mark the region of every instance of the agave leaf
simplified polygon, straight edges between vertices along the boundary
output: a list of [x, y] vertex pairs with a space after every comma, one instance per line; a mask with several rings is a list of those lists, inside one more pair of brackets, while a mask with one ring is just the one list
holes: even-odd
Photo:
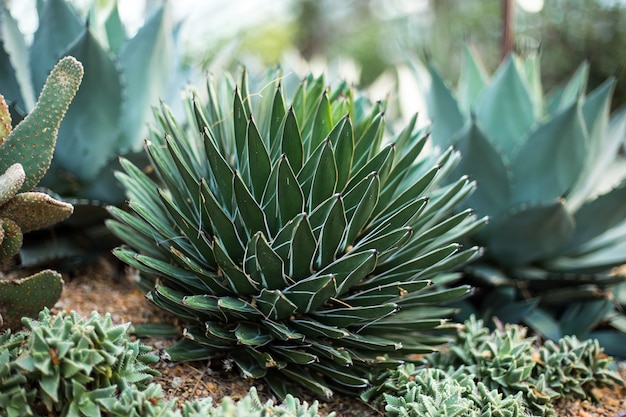
[[458, 85], [458, 97], [460, 106], [465, 114], [470, 114], [471, 110], [475, 105], [476, 99], [486, 84], [489, 77], [485, 68], [472, 45], [465, 42], [463, 56]]
[[[433, 182], [440, 171], [440, 167], [436, 166], [427, 171], [422, 177], [417, 180], [408, 188], [396, 197], [382, 210], [375, 210], [379, 213], [376, 220], [373, 224], [378, 225], [383, 220], [393, 220], [399, 212], [416, 203], [416, 196], [424, 195], [424, 193]], [[387, 204], [386, 200], [380, 202]], [[428, 200], [422, 200], [425, 202]]]
[[577, 210], [595, 193], [601, 192], [603, 186], [602, 182], [606, 182], [607, 168], [615, 159], [626, 130], [626, 111], [617, 112], [609, 121], [610, 103], [615, 83], [613, 79], [609, 79], [590, 94], [583, 106], [583, 114], [589, 134], [589, 154], [586, 159], [587, 163], [584, 170], [581, 174], [578, 182], [568, 198], [567, 206], [573, 211]]
[[217, 263], [224, 277], [232, 291], [236, 294], [247, 295], [256, 294], [259, 290], [257, 282], [253, 282], [249, 275], [242, 271], [236, 263], [231, 258], [219, 239], [215, 238], [213, 241], [213, 251], [216, 263]]
[[188, 339], [184, 338], [167, 348], [166, 353], [169, 360], [176, 361], [184, 361], [203, 360], [214, 356], [214, 352], [201, 344], [196, 343]]
[[302, 372], [295, 372], [288, 369], [282, 369], [281, 372], [285, 374], [289, 378], [293, 380], [302, 385], [312, 392], [323, 397], [327, 398], [331, 398], [333, 394], [331, 390], [323, 384], [319, 382], [312, 377]]
[[241, 299], [232, 297], [221, 297], [218, 301], [218, 306], [223, 310], [230, 316], [238, 319], [249, 320], [256, 320], [261, 317], [261, 313], [249, 303]]
[[389, 144], [383, 148], [380, 152], [355, 174], [351, 178], [345, 190], [350, 190], [356, 186], [359, 182], [373, 172], [377, 172], [382, 187], [384, 187], [386, 180], [388, 177], [394, 161], [395, 151], [395, 144]]
[[[207, 322], [206, 325], [206, 335], [214, 336], [218, 339], [224, 342], [226, 346], [230, 345], [231, 346], [235, 343], [237, 343], [237, 338], [232, 330], [213, 322]], [[208, 310], [213, 311], [219, 311], [219, 308], [217, 306], [217, 298], [212, 298], [204, 297], [205, 299], [210, 300], [206, 305]], [[194, 299], [198, 301], [192, 301], [197, 305], [202, 306], [202, 300], [199, 296]], [[186, 297], [183, 301], [187, 304], [188, 298], [190, 302], [192, 297]]]
[[546, 268], [557, 271], [566, 272], [593, 273], [599, 273], [615, 265], [621, 265], [626, 263], [626, 242], [623, 241], [616, 244], [600, 247], [600, 248], [579, 254], [574, 257], [563, 256], [553, 259], [545, 263]]
[[385, 128], [385, 121], [383, 113], [378, 113], [361, 136], [356, 136], [353, 163], [353, 171], [358, 171], [362, 167], [379, 151]]
[[519, 207], [495, 222], [489, 231], [490, 255], [512, 266], [531, 262], [539, 257], [553, 252], [570, 239], [573, 234], [575, 226], [575, 219], [567, 210], [563, 200], [559, 199], [548, 204], [523, 206]]
[[[238, 88], [235, 89], [233, 106], [234, 132], [237, 161], [239, 162], [239, 166], [242, 167], [245, 165], [244, 150], [246, 147], [247, 130], [248, 130], [249, 113], [247, 112]], [[243, 97], [247, 100], [247, 96]]]
[[618, 357], [623, 352], [623, 348], [626, 344], [626, 334], [623, 330], [619, 332], [608, 330], [599, 330], [593, 332], [589, 334], [589, 338], [596, 339], [602, 347], [606, 354], [614, 357]]
[[156, 285], [153, 290], [146, 295], [146, 298], [155, 305], [165, 310], [189, 320], [194, 320], [199, 319], [197, 315], [191, 312], [182, 305], [182, 298], [185, 296], [181, 293], [160, 285]]
[[527, 55], [523, 61], [523, 66], [524, 74], [528, 84], [528, 88], [533, 104], [535, 119], [540, 119], [544, 114], [544, 99], [543, 90], [541, 82], [540, 63], [540, 53], [533, 53], [528, 55]]
[[295, 229], [303, 219], [306, 214], [305, 213], [301, 213], [286, 223], [279, 231], [270, 243], [271, 248], [278, 254], [287, 266], [290, 262], [290, 253], [292, 237]]
[[369, 385], [369, 381], [366, 379], [358, 376], [348, 368], [342, 368], [340, 369], [332, 366], [328, 366], [318, 363], [314, 363], [310, 365], [313, 370], [317, 370], [333, 379], [333, 381], [343, 386], [353, 389], [363, 388]]
[[[512, 204], [531, 203], [546, 201], [565, 196], [574, 185], [584, 167], [589, 146], [580, 106], [576, 103], [537, 128], [530, 135], [517, 154], [512, 162]], [[548, 175], [538, 167], [551, 166], [551, 173]]]
[[299, 281], [286, 288], [282, 291], [283, 295], [290, 300], [293, 304], [297, 306], [300, 313], [307, 313], [316, 309], [326, 303], [331, 297], [335, 296], [337, 289], [337, 283], [333, 275], [320, 275], [318, 274]]
[[509, 206], [510, 196], [509, 173], [502, 154], [488, 140], [474, 119], [456, 135], [456, 149], [463, 155], [453, 173], [458, 174], [465, 174], [478, 183], [477, 190], [466, 201], [466, 205], [473, 208], [481, 215], [489, 215], [495, 218], [499, 217]]
[[313, 233], [317, 235], [318, 246], [314, 264], [315, 268], [320, 268], [333, 262], [337, 254], [341, 249], [345, 231], [347, 226], [347, 221], [345, 216], [345, 212], [341, 195], [337, 194], [328, 199], [325, 203], [320, 204], [311, 214], [310, 221], [313, 228]]
[[373, 172], [353, 188], [344, 195], [344, 205], [346, 209], [346, 217], [349, 221], [345, 235], [345, 243], [349, 244], [354, 241], [370, 220], [378, 201], [380, 183], [378, 174]]
[[330, 105], [327, 92], [324, 92], [321, 96], [314, 115], [313, 119], [310, 119], [312, 123], [312, 128], [303, 130], [306, 132], [311, 132], [311, 137], [303, 139], [305, 142], [309, 151], [317, 148], [328, 135], [333, 127]]
[[505, 62], [499, 67], [491, 82], [481, 93], [476, 105], [475, 111], [478, 124], [482, 127], [489, 140], [501, 144], [503, 153], [510, 156], [522, 142], [526, 133], [535, 122], [533, 104], [528, 87], [521, 72], [517, 60], [513, 55], [509, 55]]
[[[118, 152], [122, 153], [130, 149], [137, 150], [138, 140], [146, 135], [147, 130], [145, 121], [149, 118], [149, 110], [165, 92], [165, 87], [173, 72], [173, 40], [168, 36], [171, 32], [168, 7], [160, 7], [155, 13], [148, 18], [144, 24], [134, 36], [123, 44], [118, 54], [119, 63], [125, 75], [126, 94], [121, 115], [121, 123], [120, 136], [118, 140]], [[113, 15], [117, 15], [117, 7], [114, 7]], [[114, 51], [116, 45], [109, 45]], [[171, 66], [163, 65], [169, 62]], [[145, 71], [146, 66], [151, 71]]]
[[315, 318], [325, 324], [343, 327], [352, 326], [365, 325], [386, 316], [390, 315], [398, 310], [398, 306], [392, 302], [374, 306], [350, 307], [344, 307], [322, 310], [318, 310], [311, 314]]
[[369, 235], [359, 241], [352, 250], [358, 252], [372, 250], [376, 251], [380, 257], [401, 247], [412, 237], [412, 229], [409, 227], [404, 227], [373, 238], [369, 238]]
[[299, 364], [303, 365], [310, 364], [319, 360], [317, 356], [307, 352], [291, 346], [287, 346], [273, 345], [272, 348], [272, 352], [275, 353], [278, 357], [282, 357], [286, 361], [292, 363]]
[[279, 290], [268, 290], [264, 288], [256, 298], [255, 297], [256, 305], [263, 314], [273, 320], [281, 320], [296, 313], [298, 306], [293, 303]]
[[303, 145], [298, 123], [292, 106], [288, 111], [284, 120], [283, 125], [281, 125], [282, 133], [281, 150], [288, 160], [293, 168], [294, 172], [298, 172], [303, 165], [304, 153]]
[[[41, 90], [50, 71], [59, 58], [56, 51], [66, 51], [69, 45], [76, 41], [79, 36], [84, 35], [85, 28], [81, 20], [72, 8], [71, 4], [61, 0], [54, 0], [46, 2], [39, 18], [40, 23], [33, 37], [29, 58], [32, 75], [33, 89], [37, 92]], [[80, 58], [75, 57], [83, 62]]]
[[[285, 341], [294, 340], [303, 341], [305, 337], [304, 335], [293, 330], [284, 324], [276, 322], [269, 320], [262, 320], [263, 325], [267, 327], [273, 337]], [[295, 346], [291, 346], [292, 349], [289, 349], [289, 347], [285, 346], [286, 349], [291, 350], [298, 349]], [[276, 346], [272, 346], [272, 351]]]
[[272, 160], [275, 160], [278, 155], [278, 152], [281, 148], [282, 138], [282, 134], [279, 134], [286, 114], [285, 105], [281, 84], [277, 84], [273, 98], [271, 110], [268, 114], [268, 121], [265, 123], [269, 131], [265, 132], [263, 136], [269, 138], [269, 144], [268, 148], [270, 149], [272, 156]]
[[437, 192], [432, 194], [432, 197], [425, 209], [422, 216], [415, 222], [411, 225], [414, 229], [416, 234], [422, 233], [422, 230], [431, 227], [434, 223], [440, 219], [441, 213], [448, 213], [475, 190], [476, 186], [475, 182], [470, 182], [466, 176], [461, 178], [448, 186], [442, 187]]
[[[22, 114], [27, 114], [35, 105], [36, 98], [32, 83], [30, 76], [28, 49], [26, 42], [18, 27], [17, 21], [11, 15], [4, 3], [0, 8], [0, 18], [2, 22], [2, 26], [0, 36], [2, 43], [0, 47], [0, 60], [2, 68], [0, 71], [0, 85], [2, 85], [2, 94], [7, 101], [9, 105], [15, 105], [18, 111]], [[48, 71], [56, 61], [52, 61]]]
[[315, 207], [335, 192], [335, 188], [337, 184], [337, 173], [338, 169], [335, 160], [330, 140], [326, 140], [322, 149], [317, 165], [314, 170], [309, 197], [309, 203], [310, 207]]
[[262, 346], [266, 344], [272, 340], [271, 336], [265, 331], [258, 326], [248, 324], [244, 323], [239, 323], [235, 329], [234, 334], [237, 339], [238, 343], [248, 346]]
[[[162, 248], [154, 244], [154, 240], [137, 233], [137, 232], [134, 228], [127, 226], [127, 223], [108, 219], [105, 223], [108, 230], [109, 230], [129, 245], [130, 245], [137, 249], [146, 248], [143, 252], [155, 258], [166, 258], [165, 251], [157, 250]], [[127, 213], [124, 213], [140, 223], [144, 223], [143, 221], [132, 216]], [[115, 218], [120, 218], [117, 214], [113, 214]], [[111, 208], [108, 209], [111, 213]]]
[[330, 326], [308, 318], [306, 319], [295, 319], [290, 321], [291, 326], [304, 334], [313, 337], [327, 337], [333, 339], [338, 339], [346, 336], [349, 334], [347, 331], [336, 326]]
[[[311, 342], [311, 351], [320, 357], [323, 357], [331, 360], [335, 363], [341, 366], [350, 366], [353, 364], [351, 354], [345, 349], [338, 350], [332, 346], [316, 342]], [[344, 337], [348, 337], [351, 333], [347, 332]]]
[[204, 213], [209, 220], [215, 234], [219, 238], [229, 254], [237, 260], [243, 259], [244, 247], [240, 240], [234, 225], [229, 216], [225, 213], [220, 205], [217, 201], [205, 182], [201, 181], [201, 193], [203, 198], [204, 208]]
[[205, 128], [204, 131], [204, 142], [207, 161], [211, 171], [212, 185], [213, 183], [219, 200], [224, 206], [229, 214], [234, 212], [233, 204], [233, 184], [232, 179], [234, 172], [217, 148], [216, 140], [210, 130]]
[[287, 283], [284, 270], [284, 262], [276, 252], [270, 247], [263, 234], [259, 232], [254, 237], [249, 243], [249, 247], [253, 248], [254, 256], [254, 268], [259, 270], [261, 282], [264, 288], [272, 289], [283, 288]]
[[[58, 139], [59, 145], [55, 149], [53, 166], [61, 167], [86, 182], [90, 182], [96, 178], [107, 163], [117, 155], [115, 138], [119, 136], [123, 102], [123, 88], [120, 70], [109, 55], [86, 28], [82, 34], [65, 53], [84, 63], [84, 75], [82, 83], [59, 128]], [[46, 177], [52, 181], [50, 174]]]
[[312, 267], [315, 253], [317, 249], [317, 243], [312, 231], [311, 226], [306, 215], [300, 218], [302, 219], [296, 225], [291, 238], [289, 251], [290, 257], [289, 261], [290, 269], [289, 276], [295, 280], [299, 280], [308, 276], [312, 273]]
[[573, 75], [564, 86], [557, 89], [549, 95], [547, 105], [547, 110], [549, 114], [554, 113], [561, 109], [567, 108], [577, 101], [586, 93], [589, 70], [589, 62], [583, 61], [579, 66]]
[[590, 241], [594, 238], [601, 235], [623, 221], [626, 216], [626, 205], [623, 204], [626, 199], [626, 184], [622, 184], [621, 186], [583, 205], [579, 210], [574, 213], [574, 219], [576, 223], [576, 229], [568, 242], [559, 252], [565, 254], [574, 250], [579, 246]]
[[[277, 170], [276, 181], [276, 187], [275, 191], [278, 208], [278, 216], [282, 225], [283, 225], [300, 213], [304, 212], [304, 194], [298, 183], [288, 158], [284, 154], [279, 160], [275, 168]], [[271, 214], [266, 211], [266, 216], [271, 216]], [[268, 188], [271, 184], [271, 181], [268, 181]]]
[[262, 365], [249, 353], [249, 349], [238, 349], [231, 352], [231, 357], [241, 372], [243, 378], [260, 378], [266, 375], [267, 369]]
[[405, 282], [401, 283], [395, 282], [388, 284], [374, 287], [367, 290], [358, 292], [343, 299], [344, 301], [353, 306], [368, 306], [382, 304], [396, 300], [409, 293], [418, 292], [432, 284], [431, 282], [426, 280], [420, 280], [422, 281]]
[[[431, 135], [434, 145], [442, 149], [447, 149], [454, 144], [453, 139], [454, 134], [464, 126], [464, 118], [462, 114], [457, 101], [453, 94], [451, 89], [443, 79], [435, 67], [433, 62], [428, 62], [427, 67], [430, 77], [430, 87], [426, 96], [426, 100], [429, 116], [433, 122], [432, 127]], [[435, 120], [436, 115], [446, 115], [445, 121]]]
[[247, 150], [247, 170], [242, 170], [242, 173], [247, 172], [249, 176], [248, 184], [254, 197], [259, 201], [266, 186], [266, 180], [269, 176], [271, 169], [271, 164], [268, 152], [264, 144], [257, 127], [251, 118], [248, 123], [246, 144]]
[[459, 286], [454, 288], [444, 289], [438, 291], [420, 292], [412, 293], [401, 297], [395, 301], [401, 308], [405, 308], [407, 309], [421, 305], [427, 306], [428, 305], [433, 305], [449, 303], [455, 300], [457, 300], [469, 294], [470, 290], [470, 286]]
[[324, 268], [320, 273], [331, 273], [336, 277], [337, 287], [336, 297], [345, 293], [357, 283], [363, 280], [367, 275], [373, 271], [376, 265], [378, 255], [374, 249], [362, 252], [350, 254], [345, 256]]
[[[440, 278], [442, 273], [452, 270], [456, 270], [464, 265], [475, 261], [483, 255], [483, 248], [475, 246], [456, 253], [419, 272], [415, 277], [421, 279], [430, 279], [438, 283], [438, 278]], [[453, 274], [447, 274], [447, 276], [456, 276]], [[443, 275], [445, 278], [446, 274]]]
[[383, 285], [395, 282], [402, 282], [409, 281], [422, 270], [448, 257], [457, 252], [460, 248], [458, 244], [451, 244], [445, 247], [439, 248], [432, 251], [404, 262], [397, 264], [392, 257], [387, 261], [379, 274], [368, 280], [364, 281], [362, 285], [356, 286], [360, 289], [367, 289], [372, 288], [377, 285]]
[[354, 142], [353, 131], [351, 121], [349, 116], [346, 116], [334, 126], [333, 130], [329, 133], [329, 139], [333, 145], [337, 171], [337, 179], [336, 190], [344, 190], [351, 173], [352, 163], [354, 152]]
[[582, 339], [587, 338], [590, 332], [603, 320], [614, 307], [613, 302], [607, 299], [601, 299], [592, 301], [573, 303], [569, 304], [563, 313], [560, 318], [561, 326], [563, 334], [570, 335], [575, 335]]
[[258, 204], [254, 197], [244, 183], [238, 173], [233, 174], [233, 190], [239, 213], [246, 227], [245, 229], [248, 234], [247, 238], [251, 238], [256, 232], [260, 231], [265, 234], [269, 234], [264, 212]]

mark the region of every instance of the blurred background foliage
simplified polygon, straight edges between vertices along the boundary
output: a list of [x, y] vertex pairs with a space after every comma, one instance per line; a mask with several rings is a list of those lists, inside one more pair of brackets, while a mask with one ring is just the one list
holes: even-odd
[[[457, 79], [463, 43], [468, 39], [477, 47], [488, 68], [495, 68], [501, 57], [502, 18], [504, 1], [458, 0], [276, 0], [268, 3], [251, 0], [177, 0], [170, 2], [174, 17], [179, 23], [185, 58], [184, 64], [210, 70], [232, 68], [242, 63], [250, 66], [305, 62], [309, 65], [320, 62], [341, 67], [343, 76], [365, 87], [371, 85], [386, 72], [391, 72], [406, 60], [406, 53], [429, 54], [442, 70], [446, 79]], [[515, 10], [513, 22], [517, 46], [521, 52], [528, 48], [541, 48], [543, 81], [546, 90], [570, 75], [582, 60], [589, 60], [591, 71], [588, 89], [594, 88], [612, 74], [618, 77], [618, 89], [614, 98], [614, 108], [626, 101], [626, 0], [512, 0]], [[119, 5], [121, 17], [129, 28], [139, 28], [147, 16], [162, 4], [164, 0], [120, 0]], [[36, 26], [28, 12], [38, 0], [5, 0], [20, 16], [21, 26]], [[80, 10], [86, 11], [94, 1], [106, 9], [116, 0], [69, 0]]]

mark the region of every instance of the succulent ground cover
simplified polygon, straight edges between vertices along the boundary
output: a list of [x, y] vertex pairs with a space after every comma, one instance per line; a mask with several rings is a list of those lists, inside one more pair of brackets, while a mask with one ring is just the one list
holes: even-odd
[[[95, 307], [103, 314], [110, 312], [114, 321], [121, 322], [131, 321], [137, 324], [172, 320], [164, 312], [153, 307], [145, 300], [141, 292], [135, 289], [133, 283], [135, 275], [132, 271], [127, 271], [120, 275], [116, 266], [107, 259], [101, 258], [98, 262], [74, 272], [74, 277], [65, 276], [66, 286], [57, 308], [76, 310], [87, 316]], [[238, 399], [245, 395], [252, 385], [256, 385], [263, 401], [269, 399], [271, 395], [267, 387], [250, 379], [241, 379], [237, 373], [225, 371], [220, 363], [203, 361], [197, 362], [172, 363], [161, 361], [154, 365], [163, 375], [154, 380], [162, 385], [165, 395], [170, 398], [176, 397], [182, 400], [212, 396], [217, 402], [226, 395]], [[555, 410], [559, 417], [611, 417], [621, 411], [626, 410], [626, 389], [622, 387], [595, 389], [592, 394], [599, 400], [560, 400], [555, 402]], [[383, 416], [357, 399], [338, 395], [328, 402], [320, 403], [320, 414], [336, 411], [339, 416]], [[170, 345], [174, 340], [162, 338], [142, 340], [158, 350]], [[298, 393], [298, 398], [311, 403], [316, 399], [306, 392]], [[103, 307], [101, 299], [104, 292], [110, 294], [110, 301]], [[622, 378], [626, 378], [626, 367], [621, 370]]]

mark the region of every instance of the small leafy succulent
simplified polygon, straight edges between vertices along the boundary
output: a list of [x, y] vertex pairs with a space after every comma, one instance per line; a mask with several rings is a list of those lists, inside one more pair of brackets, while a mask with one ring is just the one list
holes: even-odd
[[592, 388], [625, 384], [621, 377], [609, 368], [612, 359], [602, 352], [597, 340], [579, 341], [575, 336], [566, 336], [557, 343], [549, 341], [540, 346], [536, 345], [535, 338], [526, 336], [527, 328], [517, 325], [500, 325], [493, 333], [485, 326], [483, 321], [472, 316], [459, 328], [457, 341], [450, 344], [448, 352], [438, 352], [428, 356], [427, 361], [432, 367], [445, 370], [450, 373], [470, 376], [491, 390], [497, 390], [507, 397], [521, 393], [524, 403], [529, 410], [541, 416], [555, 416], [552, 401], [563, 397], [584, 399], [589, 398]]
[[444, 304], [467, 295], [469, 287], [442, 287], [458, 277], [449, 271], [480, 255], [479, 248], [462, 249], [456, 242], [485, 223], [469, 210], [448, 218], [448, 210], [472, 192], [474, 185], [464, 177], [443, 188], [437, 186], [459, 157], [452, 149], [436, 160], [430, 155], [419, 157], [428, 138], [415, 126], [415, 116], [402, 132], [385, 139], [384, 102], [373, 104], [343, 83], [330, 89], [322, 77], [305, 76], [288, 105], [284, 98], [280, 73], [270, 74], [261, 95], [250, 95], [246, 72], [238, 86], [229, 76], [208, 83], [209, 105], [203, 104], [196, 93], [190, 90], [186, 103], [189, 115], [187, 129], [176, 122], [165, 105], [156, 114], [157, 124], [146, 147], [161, 184], [149, 179], [139, 168], [125, 160], [119, 178], [128, 191], [130, 213], [112, 206], [109, 228], [129, 246], [117, 249], [114, 254], [143, 273], [151, 302], [188, 322], [183, 341], [167, 350], [173, 360], [222, 357], [237, 368], [244, 377], [263, 378], [279, 397], [284, 397], [294, 382], [326, 397], [336, 390], [353, 394], [370, 383], [365, 375], [375, 368], [395, 367], [413, 353], [432, 351], [432, 345], [445, 341], [445, 319], [453, 310]]
[[[439, 369], [425, 368], [417, 369], [411, 364], [407, 364], [386, 375], [385, 391], [383, 393], [386, 416], [391, 417], [405, 416], [410, 417], [428, 416], [433, 417], [508, 417], [527, 416], [521, 393], [505, 396], [496, 390], [490, 390], [481, 382], [475, 383], [472, 378], [462, 374], [452, 376]], [[369, 397], [370, 392], [365, 398]]]
[[[39, 320], [23, 319], [28, 330], [13, 335], [7, 330], [0, 338], [0, 416], [25, 416], [40, 415], [45, 412], [77, 416], [100, 416], [100, 403], [106, 399], [116, 399], [119, 394], [128, 390], [142, 390], [156, 372], [148, 366], [159, 359], [150, 353], [150, 347], [129, 340], [128, 325], [113, 325], [110, 315], [101, 316], [95, 312], [88, 318], [82, 318], [73, 312], [68, 314], [63, 312], [54, 316], [46, 309], [39, 314]], [[37, 408], [42, 406], [46, 411]]]
[[[48, 168], [53, 155], [59, 126], [81, 82], [83, 71], [82, 64], [72, 57], [66, 57], [59, 61], [50, 74], [34, 108], [14, 129], [11, 125], [11, 116], [4, 97], [0, 94], [0, 173], [0, 227], [0, 261], [5, 262], [16, 255], [22, 246], [23, 234], [54, 224], [69, 217], [74, 209], [72, 205], [55, 199], [46, 193], [33, 191]], [[0, 327], [18, 326], [22, 316], [35, 315], [46, 305], [52, 305], [60, 296], [62, 283], [60, 275], [54, 271], [46, 270], [27, 278], [16, 280], [0, 279]]]
[[[626, 131], [626, 108], [610, 115], [610, 103], [615, 81], [610, 79], [590, 93], [586, 94], [588, 66], [584, 63], [563, 87], [546, 96], [542, 92], [538, 56], [531, 55], [523, 59], [513, 53], [505, 59], [493, 76], [489, 77], [472, 50], [468, 46], [460, 79], [454, 94], [432, 62], [427, 62], [429, 87], [426, 96], [429, 115], [433, 120], [432, 136], [434, 144], [442, 149], [453, 146], [461, 152], [463, 158], [454, 172], [468, 175], [478, 183], [477, 191], [459, 209], [468, 206], [491, 218], [489, 225], [473, 237], [473, 242], [486, 248], [485, 257], [465, 270], [472, 284], [482, 288], [478, 308], [488, 316], [495, 316], [506, 322], [524, 322], [542, 335], [557, 340], [568, 333], [582, 338], [597, 337], [610, 354], [618, 354], [626, 341], [624, 317], [612, 302], [622, 300], [611, 295], [611, 287], [624, 281], [625, 277], [612, 269], [626, 262], [626, 161], [617, 153]], [[608, 331], [593, 331], [608, 326]]]

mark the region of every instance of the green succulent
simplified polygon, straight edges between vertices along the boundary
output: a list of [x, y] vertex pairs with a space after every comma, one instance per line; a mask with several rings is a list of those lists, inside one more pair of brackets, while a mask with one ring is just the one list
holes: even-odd
[[[540, 416], [555, 416], [553, 401], [560, 398], [572, 398], [587, 399], [592, 397], [592, 389], [596, 387], [612, 386], [616, 384], [624, 385], [624, 381], [611, 367], [612, 359], [604, 353], [597, 340], [579, 340], [573, 336], [567, 336], [556, 342], [548, 341], [540, 346], [536, 345], [536, 337], [526, 337], [527, 328], [512, 324], [501, 325], [493, 332], [486, 327], [483, 321], [472, 316], [459, 329], [456, 341], [452, 342], [446, 352], [436, 352], [425, 358], [431, 367], [444, 370], [457, 378], [462, 377], [473, 378], [476, 383], [483, 383], [488, 390], [496, 390], [507, 398], [520, 394], [527, 409]], [[402, 381], [395, 374], [391, 380]], [[389, 382], [385, 384], [380, 390], [389, 387]]]
[[46, 308], [39, 316], [39, 320], [23, 319], [27, 330], [13, 335], [8, 330], [0, 336], [0, 416], [33, 416], [45, 412], [63, 415], [95, 417], [101, 415], [101, 403], [108, 399], [117, 401], [117, 397], [125, 391], [146, 389], [147, 384], [157, 372], [148, 366], [159, 359], [150, 353], [150, 347], [129, 340], [128, 325], [114, 325], [109, 314], [103, 317], [95, 312], [88, 318], [83, 318], [74, 313], [63, 312], [53, 316]]
[[[610, 115], [610, 103], [615, 81], [610, 79], [587, 95], [586, 88], [588, 66], [584, 63], [563, 87], [546, 96], [542, 92], [538, 55], [531, 55], [523, 59], [514, 54], [508, 55], [491, 78], [468, 46], [458, 85], [454, 93], [431, 62], [427, 62], [428, 86], [426, 97], [429, 116], [433, 119], [432, 134], [433, 143], [443, 150], [453, 145], [463, 156], [454, 173], [465, 173], [478, 182], [477, 191], [459, 209], [469, 205], [479, 214], [491, 217], [489, 225], [472, 237], [474, 243], [485, 247], [485, 257], [465, 270], [472, 284], [481, 288], [479, 310], [508, 322], [524, 321], [536, 331], [555, 340], [567, 334], [575, 334], [581, 338], [598, 337], [609, 353], [618, 354], [626, 340], [624, 317], [613, 308], [612, 285], [624, 282], [624, 275], [612, 269], [626, 262], [626, 164], [618, 152], [626, 131], [626, 108]], [[592, 333], [607, 324], [616, 331]]]
[[76, 57], [86, 67], [82, 85], [60, 128], [54, 160], [41, 185], [47, 187], [64, 196], [116, 204], [124, 200], [123, 191], [113, 177], [118, 155], [140, 151], [147, 131], [145, 126], [151, 115], [151, 108], [165, 92], [166, 84], [171, 77], [172, 31], [167, 8], [159, 8], [146, 22], [133, 37], [129, 37], [118, 13], [117, 1], [104, 8], [93, 1], [87, 17], [80, 16], [70, 2], [63, 0], [38, 1], [37, 14], [39, 24], [30, 43], [21, 32], [4, 4], [0, 14], [3, 24], [0, 57], [6, 69], [0, 79], [7, 92], [5, 97], [17, 120], [29, 112], [34, 104], [37, 92], [41, 90], [48, 73], [60, 56], [69, 55]]
[[410, 363], [385, 376], [387, 380], [385, 385], [388, 387], [383, 394], [385, 405], [385, 415], [389, 417], [405, 416], [410, 417], [418, 417], [422, 416], [435, 417], [439, 416], [444, 417], [507, 417], [526, 416], [531, 415], [526, 412], [521, 393], [505, 396], [496, 390], [490, 390], [481, 382], [475, 383], [471, 378], [464, 375], [458, 376], [452, 376], [439, 369], [426, 368], [416, 369]]
[[156, 113], [157, 122], [145, 147], [161, 183], [156, 183], [125, 159], [119, 178], [128, 191], [130, 213], [112, 206], [109, 228], [129, 246], [115, 250], [115, 255], [144, 274], [149, 300], [188, 322], [183, 341], [167, 350], [173, 360], [221, 357], [247, 377], [262, 378], [282, 398], [294, 382], [326, 397], [336, 390], [353, 394], [370, 383], [365, 375], [374, 368], [396, 366], [411, 354], [432, 351], [432, 345], [445, 341], [445, 319], [454, 309], [443, 305], [468, 294], [469, 287], [443, 287], [459, 276], [449, 271], [479, 256], [479, 248], [462, 249], [456, 242], [485, 223], [468, 210], [449, 218], [447, 212], [475, 188], [464, 176], [445, 188], [437, 185], [457, 161], [458, 154], [451, 149], [438, 159], [420, 153], [428, 138], [415, 126], [416, 117], [399, 133], [386, 138], [383, 102], [373, 104], [343, 83], [333, 88], [326, 87], [324, 78], [310, 75], [301, 80], [290, 102], [285, 101], [280, 72], [270, 75], [258, 94], [250, 94], [246, 72], [237, 86], [230, 76], [208, 82], [208, 105], [192, 90], [187, 94], [188, 128], [178, 125], [165, 104]]
[[[0, 95], [0, 186], [0, 261], [5, 263], [19, 253], [22, 246], [23, 234], [49, 226], [68, 218], [73, 212], [73, 205], [56, 199], [45, 193], [33, 190], [44, 175], [50, 165], [57, 138], [58, 129], [68, 107], [81, 83], [83, 72], [82, 64], [72, 57], [66, 57], [59, 61], [50, 73], [34, 108], [14, 129], [11, 125], [11, 116], [4, 97]], [[19, 327], [23, 316], [35, 316], [45, 305], [52, 306], [60, 296], [62, 288], [61, 275], [51, 270], [46, 270], [28, 277], [19, 279], [0, 279], [0, 328]]]

